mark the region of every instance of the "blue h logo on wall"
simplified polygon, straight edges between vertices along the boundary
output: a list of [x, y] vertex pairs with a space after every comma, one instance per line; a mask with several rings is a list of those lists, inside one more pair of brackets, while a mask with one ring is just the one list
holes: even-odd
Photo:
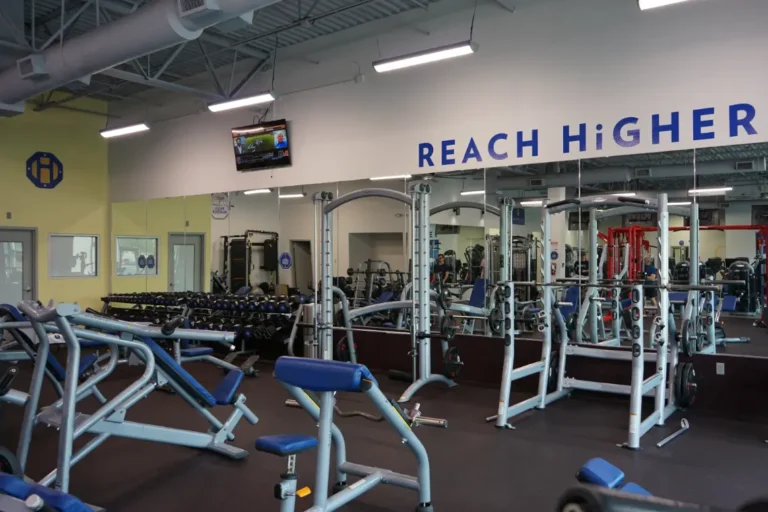
[[48, 189], [54, 189], [63, 179], [63, 164], [56, 156], [51, 153], [43, 152], [35, 152], [27, 161], [26, 169], [28, 178], [37, 188]]

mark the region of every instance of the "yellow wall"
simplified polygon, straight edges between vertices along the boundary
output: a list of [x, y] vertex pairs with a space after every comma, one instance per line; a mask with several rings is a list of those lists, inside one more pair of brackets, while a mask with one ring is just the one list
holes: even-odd
[[120, 277], [115, 275], [114, 261], [111, 265], [113, 293], [126, 293], [146, 291], [168, 291], [168, 242], [169, 234], [196, 233], [203, 233], [204, 267], [203, 285], [205, 290], [209, 290], [210, 284], [209, 277], [212, 253], [211, 236], [210, 195], [196, 196], [112, 204], [111, 242], [114, 249], [116, 236], [149, 236], [158, 238], [158, 274], [149, 276], [130, 276]]
[[[45, 303], [51, 298], [58, 302], [77, 302], [84, 306], [98, 307], [102, 296], [108, 291], [109, 254], [108, 249], [108, 153], [106, 141], [98, 133], [105, 127], [106, 117], [60, 109], [51, 109], [40, 112], [32, 112], [33, 105], [28, 104], [26, 113], [20, 116], [0, 119], [0, 227], [37, 228], [37, 298]], [[48, 278], [48, 236], [52, 233], [99, 235], [98, 276], [93, 278]], [[39, 189], [26, 178], [26, 160], [37, 151], [53, 153], [64, 165], [64, 180], [53, 189]], [[79, 100], [68, 105], [106, 113], [106, 104], [91, 100]], [[9, 212], [13, 218], [6, 219]]]

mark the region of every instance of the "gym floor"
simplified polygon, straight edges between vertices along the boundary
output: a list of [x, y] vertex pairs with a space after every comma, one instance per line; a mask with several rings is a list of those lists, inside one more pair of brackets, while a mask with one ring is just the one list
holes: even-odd
[[[462, 385], [449, 390], [434, 384], [419, 393], [424, 415], [449, 418], [448, 430], [420, 426], [417, 432], [431, 455], [433, 504], [438, 512], [486, 510], [552, 510], [560, 494], [575, 482], [574, 473], [590, 457], [604, 457], [624, 470], [629, 481], [635, 481], [657, 496], [730, 508], [765, 493], [765, 476], [768, 472], [768, 426], [697, 415], [695, 409], [683, 414], [691, 423], [691, 430], [661, 450], [654, 443], [677, 429], [682, 413], [676, 414], [666, 427], [653, 430], [643, 439], [643, 450], [635, 452], [616, 447], [627, 438], [628, 399], [578, 394], [549, 406], [546, 411], [534, 411], [516, 421], [517, 430], [499, 431], [483, 419], [494, 412], [499, 390]], [[252, 452], [245, 461], [232, 461], [213, 454], [192, 449], [126, 439], [111, 439], [73, 468], [71, 492], [86, 501], [112, 511], [279, 510], [271, 491], [285, 465], [282, 459], [253, 450], [255, 439], [262, 435], [288, 433], [316, 434], [316, 427], [304, 411], [284, 406], [287, 394], [271, 375], [271, 367], [264, 365], [260, 378], [246, 379], [240, 389], [260, 419], [256, 427], [241, 421], [235, 444]], [[412, 455], [386, 423], [373, 423], [361, 418], [338, 419], [337, 423], [346, 437], [349, 460], [412, 474], [415, 467]], [[155, 392], [128, 412], [128, 419], [181, 428], [205, 430], [207, 423], [177, 396]], [[346, 507], [348, 511], [375, 512], [414, 510], [417, 496], [411, 491], [382, 485]], [[27, 475], [38, 480], [55, 466], [57, 431], [36, 427]], [[7, 405], [0, 426], [0, 439], [13, 448], [17, 439], [22, 410]], [[199, 363], [187, 367], [210, 390], [222, 376], [221, 370]], [[314, 486], [314, 451], [298, 457], [300, 484]], [[345, 411], [356, 409], [375, 412], [364, 395], [346, 394], [339, 396], [339, 406]], [[127, 369], [100, 388], [110, 397], [131, 382], [134, 369]], [[387, 395], [397, 395], [404, 385], [381, 377], [380, 384]], [[297, 510], [305, 510], [311, 503], [311, 496], [299, 501]], [[52, 403], [53, 395], [48, 389], [43, 403]], [[19, 390], [26, 386], [26, 375], [18, 380]], [[90, 411], [96, 406], [95, 400], [86, 400]], [[219, 407], [219, 417], [228, 409]]]

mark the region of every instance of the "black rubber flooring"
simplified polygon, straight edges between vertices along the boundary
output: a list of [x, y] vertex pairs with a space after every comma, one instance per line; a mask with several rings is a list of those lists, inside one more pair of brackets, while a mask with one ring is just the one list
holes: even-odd
[[[420, 427], [417, 431], [431, 458], [433, 503], [437, 512], [469, 511], [552, 510], [561, 492], [575, 483], [574, 474], [589, 457], [603, 457], [622, 468], [630, 479], [659, 496], [729, 508], [768, 492], [764, 481], [768, 470], [768, 426], [697, 415], [695, 410], [685, 413], [692, 430], [661, 450], [654, 443], [675, 429], [681, 416], [675, 416], [670, 426], [651, 431], [643, 441], [644, 450], [633, 452], [615, 446], [626, 439], [628, 399], [608, 397], [574, 396], [549, 406], [546, 411], [534, 411], [516, 422], [517, 430], [500, 431], [483, 419], [494, 412], [498, 390], [461, 386], [449, 390], [435, 384], [423, 390], [419, 398], [424, 414], [449, 418], [448, 430]], [[114, 511], [150, 511], [279, 510], [271, 492], [285, 463], [281, 459], [254, 451], [254, 440], [261, 435], [284, 433], [316, 433], [316, 426], [304, 411], [283, 406], [287, 395], [264, 366], [261, 377], [245, 381], [241, 389], [261, 421], [255, 427], [241, 421], [235, 444], [252, 452], [245, 461], [230, 461], [210, 452], [127, 439], [110, 439], [73, 469], [71, 491], [84, 500]], [[357, 417], [336, 421], [346, 436], [349, 460], [409, 473], [415, 469], [414, 457], [386, 423], [373, 423]], [[176, 396], [156, 392], [129, 411], [128, 419], [180, 428], [206, 429], [206, 422]], [[413, 511], [417, 500], [414, 492], [382, 485], [343, 509], [351, 512]], [[54, 467], [57, 431], [41, 426], [36, 430], [27, 474], [37, 480]], [[0, 440], [13, 447], [17, 441], [21, 410], [7, 406], [0, 430]], [[298, 467], [303, 484], [314, 486], [314, 452], [299, 456]], [[364, 395], [340, 394], [339, 405], [345, 410], [358, 409], [374, 412]], [[188, 367], [210, 389], [223, 375], [217, 369], [199, 364]], [[111, 397], [131, 381], [121, 377], [101, 387]], [[396, 395], [404, 385], [381, 378], [382, 389]], [[298, 511], [311, 506], [311, 496], [299, 502]], [[219, 408], [217, 415], [223, 417], [230, 408]]]

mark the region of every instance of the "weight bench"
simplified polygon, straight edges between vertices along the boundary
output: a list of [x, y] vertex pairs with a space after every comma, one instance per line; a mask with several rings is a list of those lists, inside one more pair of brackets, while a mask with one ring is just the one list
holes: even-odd
[[[419, 496], [418, 512], [431, 512], [430, 468], [426, 449], [412, 430], [410, 423], [381, 392], [375, 379], [366, 366], [336, 361], [288, 357], [280, 357], [276, 363], [274, 374], [277, 380], [310, 415], [319, 427], [318, 439], [305, 435], [260, 437], [255, 445], [259, 451], [288, 457], [288, 471], [282, 475], [281, 481], [275, 488], [275, 497], [281, 501], [281, 512], [290, 512], [294, 510], [296, 496], [302, 497], [309, 494], [307, 487], [296, 492], [295, 459], [297, 454], [318, 447], [317, 464], [313, 506], [307, 510], [314, 512], [329, 512], [340, 508], [380, 484], [384, 483], [417, 491]], [[411, 476], [380, 468], [347, 462], [344, 437], [333, 421], [335, 392], [353, 392], [366, 394], [416, 457], [418, 465], [417, 476]], [[332, 443], [335, 456], [334, 472], [336, 480], [332, 496], [328, 496], [330, 461]], [[357, 476], [361, 479], [348, 486], [347, 475]], [[318, 392], [319, 404], [309, 396], [307, 392]]]
[[[727, 344], [744, 343], [750, 343], [752, 338], [746, 337], [727, 337], [723, 325], [718, 320], [715, 324], [715, 341], [717, 345], [723, 346]], [[737, 310], [738, 297], [731, 295], [724, 295], [719, 303], [718, 317], [720, 312], [736, 312]]]
[[28, 482], [21, 478], [0, 472], [0, 510], [7, 512], [30, 512], [40, 510], [62, 512], [93, 512], [93, 509], [72, 495], [65, 493], [40, 485]]
[[[245, 364], [241, 367], [236, 366], [229, 360], [221, 359], [213, 355], [215, 350], [209, 346], [189, 346], [189, 340], [173, 339], [173, 347], [174, 359], [179, 364], [202, 361], [210, 363], [227, 371], [231, 371], [238, 370], [243, 371], [246, 376], [253, 377], [257, 377], [259, 373], [253, 366], [259, 357], [254, 355], [255, 359], [252, 363]], [[184, 328], [190, 329], [189, 318], [184, 318]], [[234, 346], [229, 345], [230, 351], [234, 351]], [[229, 354], [228, 358], [233, 354]]]
[[[66, 379], [66, 370], [53, 355], [49, 352], [46, 359], [46, 374], [54, 386], [59, 396], [63, 393], [62, 386]], [[22, 328], [6, 328], [30, 360], [36, 360], [37, 346]], [[78, 379], [82, 380], [97, 362], [99, 358], [98, 354], [90, 353], [81, 356], [78, 367]], [[0, 304], [0, 317], [6, 316], [11, 318], [14, 322], [28, 322], [27, 318], [14, 306], [7, 304]], [[107, 348], [103, 343], [80, 340], [82, 348]], [[92, 392], [97, 399], [102, 403], [107, 401], [95, 386]]]
[[628, 493], [643, 496], [652, 496], [652, 494], [634, 482], [624, 483], [625, 476], [623, 471], [602, 458], [593, 458], [583, 465], [577, 474], [576, 477], [579, 482], [593, 485], [600, 487], [618, 490]]

